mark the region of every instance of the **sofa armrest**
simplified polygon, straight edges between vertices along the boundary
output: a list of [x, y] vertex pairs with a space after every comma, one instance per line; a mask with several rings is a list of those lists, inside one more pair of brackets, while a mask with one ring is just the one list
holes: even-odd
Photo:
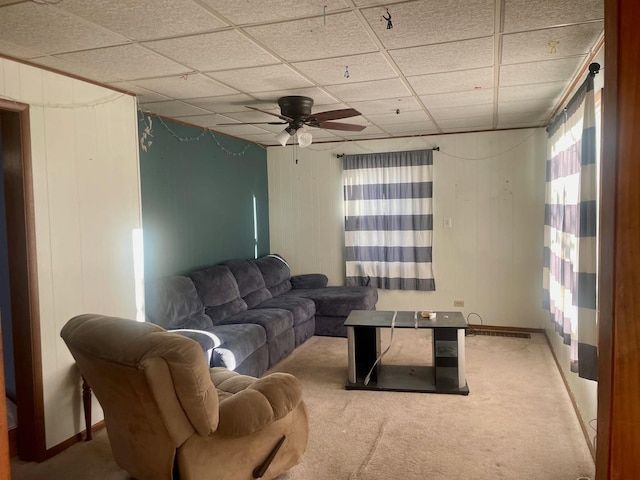
[[175, 329], [168, 332], [176, 333], [196, 341], [202, 349], [204, 353], [207, 364], [207, 367], [211, 365], [213, 349], [221, 345], [220, 339], [212, 333], [206, 331], [193, 329]]
[[300, 275], [296, 275], [291, 277], [291, 283], [293, 289], [306, 289], [325, 288], [328, 283], [328, 277], [323, 274], [304, 274]]
[[274, 373], [258, 379], [233, 372], [222, 373], [219, 368], [210, 369], [212, 381], [218, 381], [217, 389], [231, 394], [219, 402], [219, 422], [217, 431], [222, 435], [236, 437], [244, 436], [257, 431], [286, 416], [298, 406], [302, 398], [302, 389], [299, 380], [292, 375], [284, 373]]

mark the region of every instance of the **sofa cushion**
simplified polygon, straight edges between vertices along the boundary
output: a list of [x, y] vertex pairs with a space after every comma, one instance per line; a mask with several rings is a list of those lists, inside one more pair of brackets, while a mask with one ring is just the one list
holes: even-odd
[[219, 366], [234, 370], [239, 365], [266, 344], [266, 335], [265, 331], [261, 326], [254, 324], [235, 324], [231, 325], [217, 325], [212, 327], [207, 330], [220, 338], [222, 344], [214, 348], [213, 355], [211, 361], [211, 366]]
[[316, 310], [316, 316], [336, 316], [347, 317], [352, 310], [374, 310], [378, 299], [378, 292], [376, 288], [372, 287], [344, 286], [333, 286], [317, 289], [294, 289], [286, 293], [287, 296], [297, 296], [311, 299], [315, 302]]
[[222, 322], [226, 325], [231, 324], [254, 324], [259, 325], [265, 330], [266, 334], [267, 344], [272, 339], [276, 337], [285, 331], [293, 329], [293, 314], [287, 310], [272, 308], [261, 308], [243, 311], [227, 318]]
[[281, 295], [277, 297], [272, 298], [256, 306], [255, 309], [270, 308], [274, 308], [287, 310], [293, 314], [293, 320], [295, 326], [306, 322], [315, 316], [316, 310], [314, 301], [308, 298], [298, 297], [290, 295]]
[[255, 263], [261, 271], [266, 287], [271, 293], [273, 297], [280, 295], [289, 291], [292, 287], [290, 279], [291, 275], [290, 268], [284, 259], [280, 255], [272, 254], [255, 260]]
[[234, 260], [225, 264], [230, 270], [234, 276], [238, 285], [240, 294], [249, 309], [266, 300], [272, 298], [271, 292], [267, 289], [261, 272], [257, 265], [251, 260]]
[[146, 315], [148, 320], [168, 330], [180, 328], [205, 329], [213, 325], [211, 319], [206, 315], [204, 306], [191, 279], [184, 276], [171, 276], [162, 278], [146, 284]]
[[234, 277], [229, 268], [223, 265], [218, 265], [189, 274], [202, 301], [205, 306], [205, 312], [211, 319], [214, 325], [221, 323], [224, 319], [247, 309], [247, 305], [240, 296], [238, 285]]

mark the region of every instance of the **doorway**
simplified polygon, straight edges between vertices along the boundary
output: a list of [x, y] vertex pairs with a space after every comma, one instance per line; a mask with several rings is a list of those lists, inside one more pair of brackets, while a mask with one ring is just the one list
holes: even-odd
[[4, 184], [4, 198], [6, 218], [6, 255], [8, 259], [8, 282], [11, 294], [11, 319], [16, 403], [18, 407], [17, 449], [19, 457], [26, 461], [43, 461], [46, 457], [46, 448], [42, 375], [37, 282], [37, 267], [35, 247], [34, 209], [32, 185], [30, 126], [28, 105], [0, 100], [0, 143]]

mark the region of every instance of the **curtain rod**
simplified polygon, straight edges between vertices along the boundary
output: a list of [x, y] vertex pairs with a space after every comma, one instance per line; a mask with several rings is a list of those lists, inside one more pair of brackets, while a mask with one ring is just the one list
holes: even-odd
[[[436, 151], [440, 151], [440, 147], [436, 146], [436, 147], [431, 148], [431, 150]], [[338, 158], [341, 158], [345, 156], [347, 154], [336, 154], [337, 159]], [[428, 150], [430, 149], [426, 149], [424, 150]]]

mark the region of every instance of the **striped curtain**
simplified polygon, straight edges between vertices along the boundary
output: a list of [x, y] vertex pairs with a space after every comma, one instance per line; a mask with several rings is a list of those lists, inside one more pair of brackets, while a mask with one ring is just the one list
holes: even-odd
[[564, 112], [548, 129], [548, 150], [546, 172], [544, 294], [543, 302], [565, 344], [570, 346], [571, 371], [578, 373], [580, 377], [597, 381], [597, 324], [596, 309], [597, 189], [596, 140], [593, 76], [591, 74], [568, 104]]
[[432, 241], [433, 237], [432, 200], [433, 150], [412, 151], [355, 155], [345, 155], [343, 161], [343, 174], [345, 209], [346, 285], [370, 285], [381, 289], [431, 291], [436, 289], [432, 268]]

